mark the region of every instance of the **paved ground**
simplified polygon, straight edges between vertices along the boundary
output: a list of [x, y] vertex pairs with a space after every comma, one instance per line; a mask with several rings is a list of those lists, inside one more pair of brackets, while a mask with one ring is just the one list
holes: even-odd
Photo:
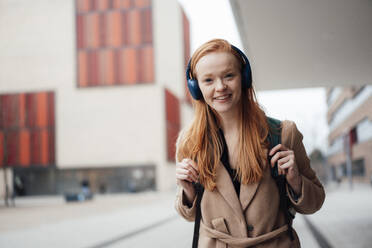
[[[17, 208], [6, 208], [0, 205], [0, 247], [8, 248], [27, 247], [57, 247], [97, 248], [106, 247], [112, 248], [125, 247], [175, 247], [186, 248], [191, 246], [193, 224], [185, 221], [177, 216], [173, 206], [174, 192], [162, 193], [122, 194], [117, 195], [97, 196], [90, 202], [66, 204], [61, 197], [35, 197], [16, 200]], [[372, 247], [372, 187], [357, 185], [353, 191], [344, 186], [337, 188], [333, 187], [327, 194], [326, 201], [321, 211], [307, 218], [312, 224], [325, 238], [331, 247]], [[294, 227], [298, 232], [303, 248], [314, 248], [319, 247], [315, 238], [302, 216], [297, 214]]]
[[323, 235], [328, 241], [331, 247], [339, 247], [372, 248], [372, 187], [369, 185], [359, 185], [357, 183], [351, 191], [348, 184], [344, 184], [339, 187], [332, 187], [327, 192], [325, 203], [320, 211], [308, 217], [311, 222]]

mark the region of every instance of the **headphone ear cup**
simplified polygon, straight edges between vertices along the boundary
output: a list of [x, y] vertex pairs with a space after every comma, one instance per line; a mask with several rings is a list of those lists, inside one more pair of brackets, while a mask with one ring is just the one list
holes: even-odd
[[200, 89], [198, 85], [198, 81], [194, 79], [189, 79], [191, 78], [187, 79], [187, 85], [190, 93], [195, 100], [199, 100], [202, 99], [202, 94]]
[[252, 76], [250, 64], [248, 59], [244, 53], [238, 48], [233, 45], [231, 45], [232, 48], [239, 53], [244, 62], [244, 64], [242, 70], [242, 88], [250, 88], [252, 85]]
[[252, 78], [251, 73], [250, 66], [247, 66], [245, 65], [242, 72], [242, 86], [245, 88], [250, 88], [252, 84]]

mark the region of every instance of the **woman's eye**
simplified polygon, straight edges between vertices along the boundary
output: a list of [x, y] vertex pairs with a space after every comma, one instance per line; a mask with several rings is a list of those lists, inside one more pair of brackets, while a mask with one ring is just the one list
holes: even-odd
[[231, 78], [235, 75], [233, 73], [229, 73], [228, 75], [227, 73], [225, 77], [227, 78]]
[[208, 83], [212, 82], [212, 79], [211, 78], [207, 78], [203, 80], [205, 81], [204, 82]]

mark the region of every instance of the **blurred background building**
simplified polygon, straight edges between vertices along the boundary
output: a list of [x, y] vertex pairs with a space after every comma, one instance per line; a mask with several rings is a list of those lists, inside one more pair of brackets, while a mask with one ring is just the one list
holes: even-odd
[[372, 180], [372, 86], [355, 86], [353, 87], [332, 87], [327, 90], [327, 102], [328, 108], [327, 117], [330, 129], [328, 138], [329, 140], [328, 163], [331, 167], [331, 177], [336, 180], [340, 181], [347, 176], [347, 151], [350, 147], [350, 154], [352, 173], [354, 180], [365, 182]]
[[8, 181], [8, 186], [13, 184], [20, 195], [55, 194], [78, 191], [83, 181], [88, 181], [93, 192], [110, 192], [139, 191], [147, 189], [165, 190], [174, 187], [174, 142], [183, 122], [192, 111], [186, 94], [184, 71], [190, 52], [189, 22], [178, 2], [171, 0], [18, 0], [2, 0], [0, 4], [0, 38], [0, 58], [0, 165], [1, 169], [0, 182], [3, 196], [5, 191], [4, 181]]

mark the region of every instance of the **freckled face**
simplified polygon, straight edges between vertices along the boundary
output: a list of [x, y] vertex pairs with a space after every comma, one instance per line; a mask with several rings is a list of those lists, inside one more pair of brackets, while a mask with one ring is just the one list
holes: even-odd
[[195, 67], [195, 72], [201, 92], [206, 103], [218, 113], [223, 114], [229, 111], [237, 111], [239, 107], [238, 103], [239, 103], [241, 96], [241, 75], [239, 63], [233, 54], [225, 52], [214, 52], [206, 55], [198, 61]]

